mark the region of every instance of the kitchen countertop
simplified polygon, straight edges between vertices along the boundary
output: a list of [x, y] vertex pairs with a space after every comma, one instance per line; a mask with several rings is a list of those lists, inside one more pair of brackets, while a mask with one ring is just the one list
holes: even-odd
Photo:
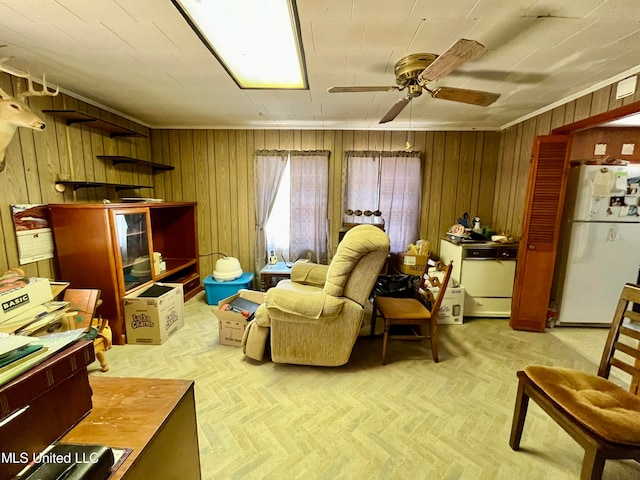
[[452, 241], [445, 236], [441, 239], [454, 245], [458, 245], [462, 247], [471, 248], [469, 247], [478, 248], [509, 248], [518, 247], [519, 243], [515, 241], [506, 243], [502, 242], [495, 242], [488, 240], [472, 240], [474, 239], [463, 240], [459, 243]]

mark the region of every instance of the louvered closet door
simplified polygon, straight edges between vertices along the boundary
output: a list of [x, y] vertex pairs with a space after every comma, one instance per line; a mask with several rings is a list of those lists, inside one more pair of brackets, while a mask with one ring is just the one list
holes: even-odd
[[526, 203], [523, 221], [522, 236], [520, 243], [512, 303], [510, 326], [515, 329], [544, 332], [545, 328], [559, 234], [569, 166], [568, 156], [570, 137], [562, 135], [538, 136], [534, 142]]

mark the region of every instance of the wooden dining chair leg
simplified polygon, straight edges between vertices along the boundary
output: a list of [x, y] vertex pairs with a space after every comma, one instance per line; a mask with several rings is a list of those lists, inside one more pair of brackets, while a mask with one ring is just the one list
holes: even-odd
[[432, 352], [432, 356], [435, 363], [439, 362], [438, 346], [437, 329], [437, 322], [432, 320], [430, 326], [430, 331], [429, 333]]
[[387, 323], [385, 318], [385, 325], [383, 337], [382, 354], [382, 365], [385, 365], [386, 361], [387, 347], [387, 342], [388, 344], [390, 326], [388, 322]]
[[99, 351], [95, 353], [95, 355], [99, 362], [101, 366], [101, 371], [106, 373], [109, 369], [108, 363], [107, 363], [104, 351]]
[[511, 448], [515, 451], [520, 450], [520, 443], [522, 435], [528, 407], [529, 398], [525, 391], [525, 387], [522, 381], [519, 381], [517, 393], [511, 432], [509, 443]]
[[375, 327], [378, 313], [375, 302], [374, 300], [373, 305], [370, 328], [371, 329], [370, 334], [372, 338], [375, 334]]
[[581, 471], [580, 480], [601, 480], [605, 464], [606, 458], [596, 447], [592, 448], [586, 448]]

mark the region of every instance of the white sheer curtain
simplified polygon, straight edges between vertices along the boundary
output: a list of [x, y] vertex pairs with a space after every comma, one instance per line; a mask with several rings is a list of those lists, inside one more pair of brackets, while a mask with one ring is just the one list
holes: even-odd
[[422, 164], [419, 152], [347, 152], [347, 183], [344, 208], [354, 210], [380, 210], [385, 221], [385, 230], [390, 237], [392, 253], [406, 250], [406, 245], [419, 239], [419, 230], [422, 183]]
[[396, 252], [405, 251], [407, 245], [419, 239], [420, 212], [422, 185], [422, 174], [421, 161], [419, 157], [401, 156], [383, 156], [381, 160], [380, 209], [385, 219], [385, 229], [389, 235], [391, 243], [391, 251]]
[[268, 152], [257, 152], [255, 156], [254, 170], [255, 176], [255, 203], [256, 225], [255, 252], [255, 270], [258, 271], [265, 265], [267, 257], [267, 249], [266, 242], [265, 227], [271, 213], [276, 196], [286, 165], [288, 152], [270, 151]]
[[289, 249], [290, 259], [308, 258], [310, 253], [311, 260], [315, 262], [326, 262], [327, 256], [328, 191], [329, 161], [329, 152], [324, 151], [316, 152], [290, 152], [290, 177], [291, 181], [290, 200], [290, 228]]
[[371, 154], [359, 154], [357, 151], [353, 156], [349, 156], [348, 161], [348, 176], [345, 209], [355, 210], [379, 210], [380, 156]]

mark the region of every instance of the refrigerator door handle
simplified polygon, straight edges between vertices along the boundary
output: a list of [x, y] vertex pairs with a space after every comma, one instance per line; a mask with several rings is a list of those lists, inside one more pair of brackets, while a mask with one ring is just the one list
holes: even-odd
[[574, 264], [582, 260], [585, 254], [587, 248], [588, 236], [588, 231], [589, 225], [585, 223], [581, 222], [577, 222], [573, 224], [575, 225], [574, 237], [577, 247], [574, 254], [572, 259], [571, 259]]

